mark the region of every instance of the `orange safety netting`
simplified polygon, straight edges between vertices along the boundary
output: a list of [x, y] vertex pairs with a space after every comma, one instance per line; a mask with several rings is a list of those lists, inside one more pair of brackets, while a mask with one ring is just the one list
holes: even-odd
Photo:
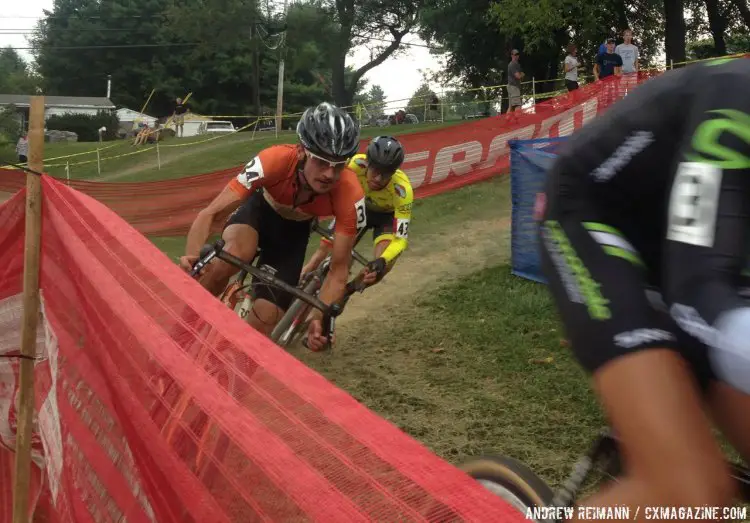
[[[650, 77], [651, 73], [612, 77], [597, 83], [584, 86], [578, 90], [540, 103], [520, 113], [491, 117], [446, 128], [399, 135], [408, 153], [402, 168], [409, 176], [418, 199], [480, 181], [507, 171], [509, 167], [509, 150], [507, 142], [514, 138], [525, 139], [568, 135], [595, 117], [637, 85]], [[134, 183], [103, 182], [70, 180], [70, 186], [95, 198], [112, 209], [143, 234], [163, 236], [185, 234], [197, 213], [211, 201], [240, 167], [205, 174], [170, 180]], [[9, 170], [0, 172], [0, 191], [15, 192], [23, 186], [23, 172]], [[367, 141], [363, 141], [360, 149], [365, 150]], [[389, 128], [383, 132], [395, 132]]]
[[[67, 522], [120, 521], [138, 522], [381, 521], [465, 521], [520, 522], [523, 516], [474, 481], [256, 332], [170, 261], [143, 236], [98, 201], [46, 175], [42, 179], [41, 318], [37, 340], [33, 500], [39, 499], [36, 521]], [[25, 189], [0, 206], [0, 249], [8, 255], [0, 268], [0, 355], [19, 354], [25, 207]], [[0, 523], [10, 521], [17, 400], [18, 359], [0, 357]]]

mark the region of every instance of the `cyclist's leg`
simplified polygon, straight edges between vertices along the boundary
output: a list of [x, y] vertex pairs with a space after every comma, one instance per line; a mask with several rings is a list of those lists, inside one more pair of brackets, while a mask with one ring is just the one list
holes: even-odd
[[[225, 242], [224, 250], [229, 253], [248, 262], [252, 261], [255, 256], [258, 244], [258, 233], [252, 226], [236, 223], [227, 226], [222, 233], [222, 238]], [[214, 295], [218, 296], [226, 287], [230, 278], [239, 270], [233, 265], [217, 259], [207, 266], [206, 272], [201, 278], [200, 283]]]
[[669, 349], [654, 349], [625, 356], [609, 363], [594, 373], [595, 388], [610, 421], [620, 441], [626, 476], [617, 483], [579, 503], [588, 506], [604, 506], [627, 505], [634, 514], [638, 506], [725, 506], [731, 503], [734, 486], [729, 478], [723, 455], [712, 434], [710, 421], [703, 407], [701, 395], [689, 368], [679, 354]]
[[[310, 234], [309, 222], [285, 220], [272, 210], [263, 216], [263, 247], [258, 260], [258, 267], [269, 270], [282, 280], [292, 286], [298, 284], [303, 265]], [[269, 335], [293, 300], [293, 296], [279, 289], [254, 280], [253, 289], [253, 307], [249, 317], [249, 323], [257, 330]]]
[[[301, 272], [305, 274], [316, 270], [323, 261], [330, 253], [332, 249], [332, 244], [328, 239], [323, 237], [320, 241], [319, 247], [304, 266]], [[334, 217], [326, 228], [327, 231], [332, 237], [335, 229], [335, 219]]]
[[713, 383], [709, 395], [712, 414], [717, 424], [729, 441], [740, 454], [746, 463], [750, 464], [750, 419], [747, 415], [750, 410], [750, 396], [736, 389], [725, 383], [717, 381]]
[[656, 505], [723, 505], [731, 499], [732, 488], [721, 452], [711, 433], [710, 423], [704, 411], [699, 387], [693, 376], [693, 370], [678, 350], [676, 327], [666, 315], [656, 313], [649, 305], [644, 290], [644, 274], [638, 253], [614, 228], [596, 222], [596, 214], [586, 215], [548, 217], [542, 227], [542, 264], [576, 358], [593, 376], [594, 386], [622, 446], [625, 475], [620, 482], [580, 503], [584, 505], [630, 505], [634, 514], [637, 506]]
[[[264, 201], [261, 194], [257, 191], [229, 217], [222, 233], [222, 238], [225, 242], [224, 250], [250, 263], [254, 259], [260, 239], [261, 212]], [[217, 297], [225, 288], [231, 276], [238, 272], [237, 267], [216, 258], [212, 263], [207, 266], [203, 275], [200, 280], [201, 284]]]

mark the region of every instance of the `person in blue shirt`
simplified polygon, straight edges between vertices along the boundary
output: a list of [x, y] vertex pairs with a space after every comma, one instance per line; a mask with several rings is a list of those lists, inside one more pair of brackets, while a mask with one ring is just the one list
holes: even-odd
[[596, 63], [594, 67], [594, 75], [597, 81], [612, 75], [620, 75], [623, 63], [622, 57], [614, 52], [615, 44], [615, 40], [612, 38], [608, 38], [606, 46], [606, 51], [603, 53], [598, 55], [596, 59]]

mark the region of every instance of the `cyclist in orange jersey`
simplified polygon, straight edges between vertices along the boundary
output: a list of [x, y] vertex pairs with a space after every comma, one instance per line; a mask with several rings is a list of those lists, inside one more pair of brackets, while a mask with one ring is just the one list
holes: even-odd
[[[346, 168], [349, 159], [357, 150], [359, 143], [359, 127], [345, 111], [326, 102], [305, 111], [296, 127], [300, 145], [277, 145], [265, 149], [252, 159], [207, 207], [199, 212], [187, 236], [186, 252], [179, 262], [186, 271], [191, 269], [213, 226], [223, 221], [231, 213], [222, 231], [226, 251], [248, 261], [253, 260], [260, 246], [258, 265], [265, 266], [290, 285], [297, 285], [303, 264], [313, 219], [333, 216], [337, 224], [330, 270], [318, 297], [328, 305], [343, 298], [348, 277], [351, 254], [357, 231], [366, 225], [365, 198], [355, 173]], [[286, 293], [263, 285], [253, 287], [254, 302], [249, 322], [255, 328], [268, 336], [293, 298]], [[220, 260], [215, 260], [205, 268], [200, 283], [214, 295], [220, 295], [237, 268]], [[328, 341], [322, 334], [322, 312], [314, 310], [308, 332], [308, 346], [313, 350], [320, 350]]]

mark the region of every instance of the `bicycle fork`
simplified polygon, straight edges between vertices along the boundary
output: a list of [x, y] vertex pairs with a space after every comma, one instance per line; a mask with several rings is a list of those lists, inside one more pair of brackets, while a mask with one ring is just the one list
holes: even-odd
[[606, 429], [596, 441], [590, 451], [585, 455], [574, 465], [572, 473], [566, 480], [562, 487], [556, 491], [550, 506], [559, 507], [571, 507], [579, 492], [595, 465], [601, 461], [609, 465], [617, 454], [617, 444], [611, 429]]

